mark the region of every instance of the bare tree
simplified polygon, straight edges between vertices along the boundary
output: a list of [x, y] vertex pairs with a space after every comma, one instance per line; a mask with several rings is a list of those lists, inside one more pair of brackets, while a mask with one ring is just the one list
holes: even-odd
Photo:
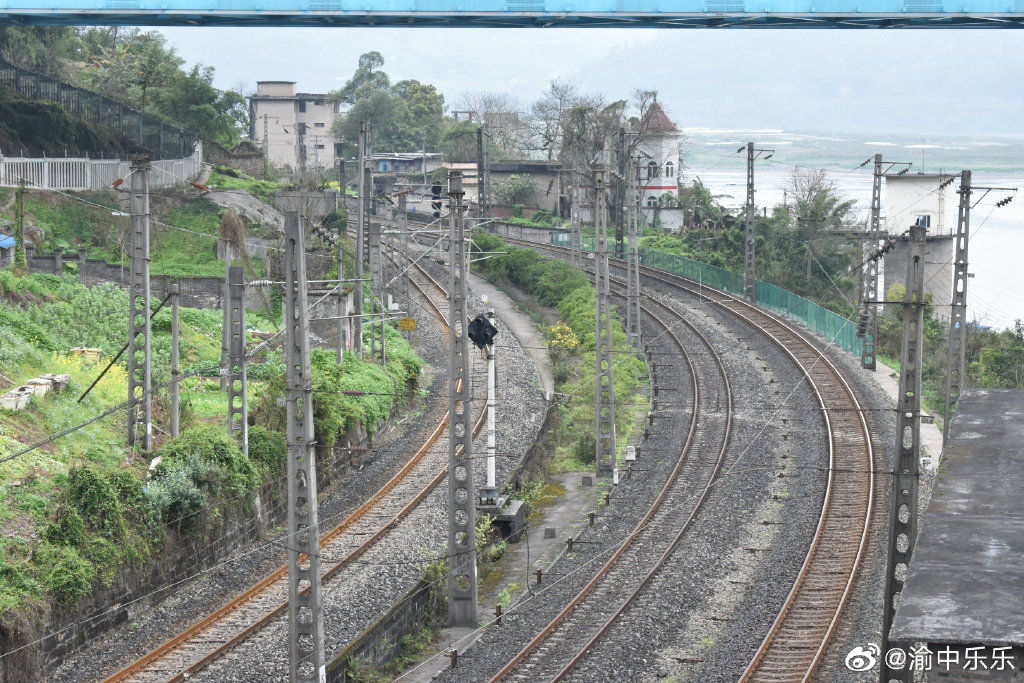
[[521, 101], [506, 93], [480, 91], [463, 94], [456, 103], [452, 111], [467, 111], [472, 113], [473, 119], [478, 125], [483, 124], [488, 127], [489, 143], [492, 154], [497, 154], [505, 158], [519, 158], [526, 156], [527, 142], [530, 132], [522, 113], [525, 108]]
[[542, 97], [531, 105], [530, 127], [535, 148], [546, 152], [549, 162], [560, 149], [564, 128], [568, 114], [581, 100], [577, 83], [565, 82], [555, 79], [550, 82]]

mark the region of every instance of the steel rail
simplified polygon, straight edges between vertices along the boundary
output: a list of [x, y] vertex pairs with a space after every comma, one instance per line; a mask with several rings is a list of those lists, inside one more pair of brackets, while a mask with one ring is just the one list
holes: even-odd
[[[286, 564], [208, 616], [107, 679], [103, 683], [117, 683], [142, 673], [189, 641], [257, 599], [274, 585], [287, 577], [288, 566]], [[424, 443], [402, 468], [372, 496], [350, 515], [320, 540], [321, 551], [375, 509], [386, 497], [414, 471], [447, 428], [449, 417], [447, 413]], [[442, 482], [447, 473], [447, 464], [410, 501], [355, 549], [321, 575], [325, 583], [363, 554], [410, 513], [435, 488]], [[183, 681], [204, 668], [287, 611], [288, 601], [285, 602], [225, 641], [221, 646], [197, 660], [167, 679], [168, 683]], [[443, 323], [446, 319], [439, 307], [420, 285], [426, 283], [413, 282]], [[487, 413], [482, 409], [473, 429], [474, 436], [482, 429]], [[444, 291], [440, 284], [428, 273], [417, 266], [435, 288]]]
[[[598, 630], [566, 665], [551, 679], [553, 683], [563, 680], [584, 658], [631, 606], [658, 573], [674, 552], [691, 526], [702, 507], [711, 488], [721, 470], [730, 439], [732, 418], [732, 393], [727, 374], [720, 356], [713, 354], [719, 366], [720, 375], [726, 386], [726, 424], [724, 428], [725, 435], [711, 476], [686, 520], [659, 558], [635, 589], [616, 609]], [[657, 302], [668, 310], [706, 342], [708, 349], [712, 348], [706, 337], [688, 321], [664, 303]], [[640, 307], [666, 328], [671, 336], [676, 337], [670, 326], [645, 306]], [[692, 360], [687, 357], [691, 372], [695, 373]]]
[[[564, 623], [569, 616], [578, 608], [600, 582], [607, 576], [651, 522], [672, 490], [687, 461], [698, 426], [700, 411], [700, 379], [692, 360], [685, 347], [669, 325], [662, 323], [679, 347], [687, 362], [693, 383], [693, 410], [686, 439], [681, 449], [679, 457], [666, 483], [643, 517], [617, 549], [586, 585], [552, 621], [546, 626], [496, 674], [491, 679], [491, 683], [498, 683], [510, 674]], [[590, 646], [600, 638], [632, 603], [657, 570], [646, 575], [640, 587], [629, 596], [599, 630], [598, 634], [563, 667], [552, 680], [557, 682], [572, 669], [585, 655]], [[713, 477], [718, 471], [728, 443], [729, 430], [731, 426], [731, 392], [726, 378], [726, 396], [729, 409], [727, 427]], [[681, 532], [676, 538], [673, 545], [667, 549], [656, 565], [659, 569], [682, 537]], [[684, 530], [688, 529], [700, 502], [684, 524]], [[708, 341], [701, 335], [713, 355], [717, 356]], [[711, 487], [709, 482], [703, 493]], [[720, 366], [720, 371], [724, 373], [724, 367]]]
[[[680, 276], [647, 266], [640, 267], [647, 276], [678, 287], [740, 317], [769, 337], [800, 367], [818, 399], [829, 433], [829, 475], [824, 500], [813, 540], [793, 586], [771, 627], [740, 679], [741, 683], [756, 681], [809, 681], [819, 666], [852, 591], [865, 553], [875, 501], [875, 463], [870, 431], [856, 395], [843, 375], [827, 357], [787, 320], [724, 292]], [[823, 395], [832, 387], [839, 388], [849, 409], [838, 414], [856, 415], [857, 436], [848, 429], [833, 428], [830, 412], [835, 406], [827, 404]], [[837, 572], [833, 566], [820, 570], [816, 565], [844, 555], [825, 545], [837, 544], [855, 548], [852, 559], [844, 559], [838, 573], [844, 577], [838, 589], [834, 577]], [[765, 324], [752, 320], [755, 315], [776, 326], [809, 353], [810, 357], [801, 362], [789, 345], [765, 329]], [[506, 237], [506, 240], [560, 253], [568, 253], [567, 248]], [[863, 480], [838, 486], [836, 474], [839, 469], [848, 470]], [[844, 456], [849, 452], [856, 462], [836, 464], [835, 457], [837, 450]], [[854, 509], [856, 525], [852, 532], [845, 513]], [[708, 299], [703, 291], [709, 289], [722, 299]], [[783, 659], [771, 672], [773, 655]], [[835, 448], [837, 434], [842, 436], [843, 448]], [[811, 372], [816, 370], [825, 374], [816, 381]], [[834, 530], [830, 527], [835, 519], [843, 519]], [[831, 589], [823, 600], [822, 585]], [[794, 664], [794, 659], [803, 654], [803, 663]], [[801, 623], [794, 617], [797, 611], [802, 611]], [[836, 490], [846, 497], [837, 501]], [[809, 587], [819, 580], [822, 586]], [[851, 438], [861, 443], [847, 443]], [[823, 574], [829, 575], [826, 579], [817, 578]]]

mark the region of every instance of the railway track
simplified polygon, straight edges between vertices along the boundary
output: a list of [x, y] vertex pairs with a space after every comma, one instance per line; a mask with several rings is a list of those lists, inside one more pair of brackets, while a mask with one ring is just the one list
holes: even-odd
[[[288, 578], [286, 565], [188, 629], [107, 679], [107, 683], [122, 681], [148, 682], [153, 681], [170, 682], [183, 681], [201, 671], [287, 612]], [[323, 558], [340, 558], [321, 575], [325, 586], [344, 577], [345, 570], [407, 517], [447, 476], [447, 442], [442, 439], [449, 422], [446, 415], [431, 433], [427, 440], [396, 474], [362, 505], [321, 539], [320, 546]], [[443, 288], [425, 270], [417, 269], [413, 281], [435, 315], [446, 325], [447, 298]], [[482, 428], [486, 412], [482, 410], [474, 426], [474, 436]]]
[[[822, 659], [849, 599], [866, 547], [874, 503], [874, 457], [869, 429], [857, 397], [842, 374], [821, 350], [790, 322], [751, 305], [731, 295], [715, 290], [709, 300], [708, 288], [676, 275], [642, 266], [642, 275], [706, 300], [750, 324], [774, 342], [797, 365], [816, 398], [828, 432], [827, 484], [814, 535], [802, 566], [781, 609], [741, 677], [740, 682], [802, 682], [811, 680]], [[511, 239], [507, 240], [566, 255], [568, 249]], [[559, 680], [561, 673], [549, 680]]]
[[[661, 325], [665, 331], [658, 337], [672, 343], [685, 360], [692, 386], [692, 411], [687, 435], [668, 480], [645, 515], [581, 592], [491, 680], [559, 681], [569, 674], [639, 597], [679, 546], [699, 513], [708, 492], [721, 470], [732, 432], [732, 395], [724, 365], [708, 339], [669, 307], [652, 300], [643, 307], [645, 313]], [[676, 329], [681, 324], [686, 327], [686, 341]]]

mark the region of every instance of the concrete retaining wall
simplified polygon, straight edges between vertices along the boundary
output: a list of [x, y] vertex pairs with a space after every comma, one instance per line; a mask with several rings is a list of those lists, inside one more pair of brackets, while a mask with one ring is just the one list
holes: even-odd
[[382, 616], [348, 645], [327, 667], [327, 683], [345, 683], [350, 679], [348, 675], [350, 659], [356, 666], [365, 666], [372, 669], [378, 669], [393, 660], [401, 651], [404, 638], [420, 629], [436, 616], [430, 613], [438, 608], [433, 603], [429, 584], [420, 581], [404, 595]]
[[[64, 274], [66, 264], [77, 264], [79, 281], [88, 287], [108, 283], [117, 285], [120, 289], [127, 289], [128, 267], [109, 263], [102, 259], [90, 259], [86, 250], [81, 250], [76, 253], [66, 254], [59, 249], [49, 256], [36, 256], [31, 247], [25, 247], [30, 273]], [[182, 307], [223, 309], [224, 277], [183, 277], [164, 275], [151, 275], [152, 299], [159, 301], [169, 294], [171, 285], [178, 282]], [[270, 297], [269, 287], [263, 287], [263, 298], [253, 291], [246, 301], [247, 310], [257, 310], [263, 308], [264, 297]]]
[[[203, 533], [193, 535], [170, 533], [164, 551], [121, 569], [110, 586], [97, 586], [89, 597], [82, 599], [74, 610], [51, 604], [40, 627], [47, 636], [37, 643], [27, 643], [32, 639], [24, 634], [12, 635], [9, 625], [0, 624], [0, 643], [5, 653], [25, 645], [17, 657], [6, 657], [0, 660], [0, 683], [22, 683], [29, 680], [42, 680], [69, 656], [113, 628], [133, 620], [173, 593], [179, 584], [222, 563], [238, 551], [263, 537], [267, 530], [287, 522], [287, 492], [280, 482], [284, 475], [283, 467], [273, 483], [261, 488], [258, 503], [222, 508], [219, 513], [201, 521], [197, 526]], [[375, 457], [371, 438], [360, 429], [341, 438], [333, 451], [317, 448], [317, 479], [321, 491], [327, 491]]]

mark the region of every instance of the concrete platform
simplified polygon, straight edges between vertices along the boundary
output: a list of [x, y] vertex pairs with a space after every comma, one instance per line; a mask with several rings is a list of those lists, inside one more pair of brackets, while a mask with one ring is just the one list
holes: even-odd
[[[1022, 487], [1024, 467], [1024, 391], [996, 390], [971, 390], [961, 398], [929, 506], [922, 521], [902, 597], [890, 632], [893, 641], [1011, 646], [1017, 653], [1024, 643], [1024, 494]], [[1016, 660], [1017, 670], [1024, 666], [1024, 661]]]

